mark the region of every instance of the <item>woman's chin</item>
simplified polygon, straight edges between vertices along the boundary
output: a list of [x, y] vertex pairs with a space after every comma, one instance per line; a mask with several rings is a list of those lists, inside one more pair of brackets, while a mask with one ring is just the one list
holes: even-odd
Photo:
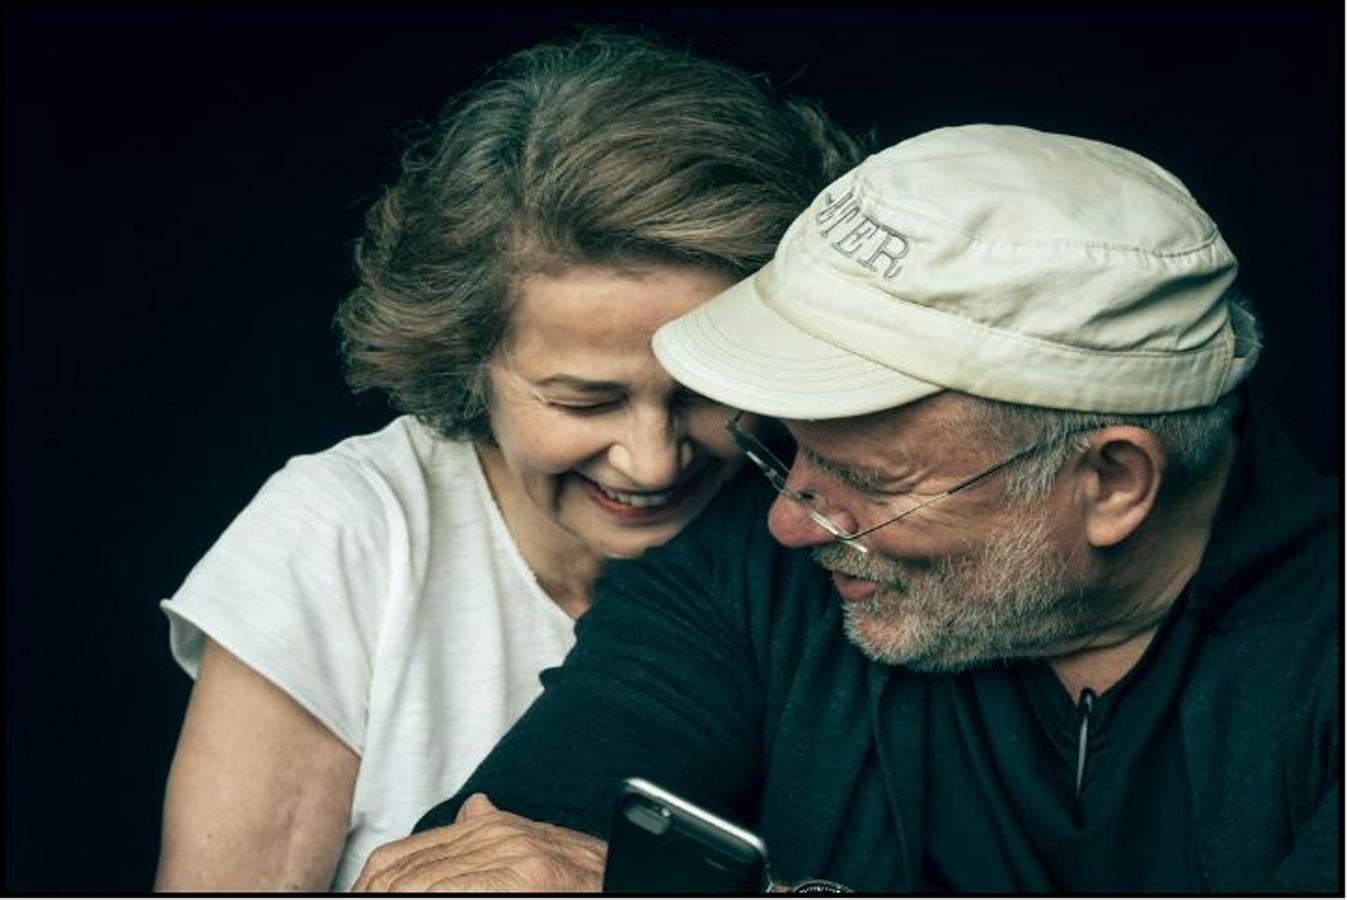
[[594, 535], [591, 543], [607, 559], [634, 559], [650, 549], [665, 543], [677, 535], [687, 522], [666, 522], [657, 527], [636, 528], [619, 526], [603, 529], [604, 533]]

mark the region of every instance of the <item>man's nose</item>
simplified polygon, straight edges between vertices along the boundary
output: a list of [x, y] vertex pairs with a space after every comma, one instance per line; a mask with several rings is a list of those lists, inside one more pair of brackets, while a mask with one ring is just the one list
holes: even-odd
[[[770, 532], [778, 542], [790, 547], [800, 547], [824, 544], [837, 539], [835, 535], [812, 517], [809, 510], [801, 501], [782, 493], [776, 499], [769, 511], [768, 522]], [[840, 509], [815, 501], [811, 508], [817, 513], [827, 517], [830, 522], [843, 531], [854, 531], [857, 527], [856, 522], [850, 514]], [[802, 487], [803, 481], [797, 477], [801, 467], [797, 460], [784, 486], [791, 491], [804, 492], [806, 496], [816, 496]]]
[[802, 547], [825, 543], [833, 537], [811, 520], [803, 508], [796, 502], [784, 496], [779, 495], [769, 509], [768, 522], [769, 531], [778, 542], [787, 547]]

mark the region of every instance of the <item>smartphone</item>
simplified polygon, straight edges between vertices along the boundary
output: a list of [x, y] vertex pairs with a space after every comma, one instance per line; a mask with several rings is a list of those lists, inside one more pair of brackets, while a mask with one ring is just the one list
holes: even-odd
[[614, 803], [603, 889], [612, 893], [731, 894], [763, 893], [769, 888], [766, 848], [758, 836], [642, 779], [630, 777], [621, 784]]

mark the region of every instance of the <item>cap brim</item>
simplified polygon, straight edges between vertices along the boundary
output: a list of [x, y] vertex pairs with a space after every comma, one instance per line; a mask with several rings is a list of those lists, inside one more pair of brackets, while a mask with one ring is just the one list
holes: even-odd
[[688, 313], [660, 327], [653, 337], [653, 349], [658, 359], [676, 380], [693, 390], [726, 405], [745, 411], [782, 418], [812, 420], [848, 417], [900, 406], [940, 391], [942, 387], [906, 375], [835, 346], [796, 327], [762, 302], [757, 284], [764, 268]]

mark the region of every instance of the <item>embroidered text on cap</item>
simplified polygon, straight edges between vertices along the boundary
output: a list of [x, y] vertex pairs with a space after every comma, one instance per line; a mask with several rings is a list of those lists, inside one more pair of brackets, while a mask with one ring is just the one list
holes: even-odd
[[828, 237], [842, 225], [851, 222], [859, 217], [859, 221], [848, 230], [843, 231], [837, 240], [828, 242], [830, 247], [849, 258], [855, 258], [860, 265], [872, 271], [879, 271], [876, 264], [882, 257], [886, 262], [881, 277], [889, 281], [901, 271], [901, 261], [909, 252], [909, 243], [901, 233], [861, 213], [859, 203], [855, 199], [851, 189], [837, 199], [825, 192], [824, 196], [825, 204], [815, 215], [822, 236]]

